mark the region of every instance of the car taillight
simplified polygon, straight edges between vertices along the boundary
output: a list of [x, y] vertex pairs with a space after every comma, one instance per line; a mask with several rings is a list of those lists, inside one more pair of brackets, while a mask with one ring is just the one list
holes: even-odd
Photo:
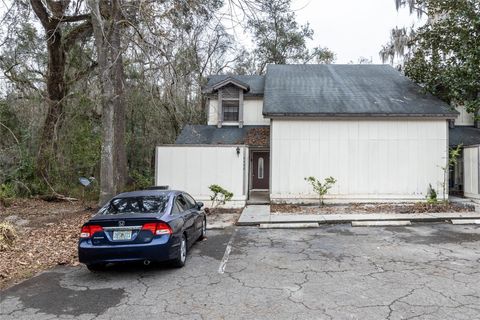
[[81, 230], [80, 238], [89, 238], [93, 236], [96, 232], [100, 232], [104, 230], [103, 229], [101, 226], [97, 225], [85, 225], [87, 226], [83, 226]]
[[142, 230], [146, 230], [151, 231], [154, 235], [155, 233], [156, 227], [156, 223], [147, 223], [142, 226]]
[[159, 223], [147, 223], [142, 226], [142, 230], [146, 230], [150, 231], [155, 235], [159, 235], [172, 234], [172, 231], [169, 225], [165, 223], [161, 222]]
[[157, 235], [172, 234], [172, 230], [168, 224], [164, 223], [157, 223], [156, 226], [155, 234]]

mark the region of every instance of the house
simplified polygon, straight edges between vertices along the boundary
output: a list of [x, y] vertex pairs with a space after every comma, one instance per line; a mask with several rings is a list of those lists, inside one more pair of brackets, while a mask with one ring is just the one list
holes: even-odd
[[210, 77], [204, 91], [207, 98], [208, 123], [204, 125], [188, 125], [184, 127], [175, 144], [158, 146], [156, 150], [156, 184], [186, 190], [198, 199], [207, 201], [211, 193], [207, 186], [217, 183], [235, 194], [228, 206], [242, 206], [263, 193], [272, 203], [304, 203], [316, 200], [316, 195], [304, 178], [312, 175], [322, 180], [331, 175], [338, 180], [325, 199], [332, 201], [416, 201], [425, 199], [429, 183], [441, 193], [445, 175], [442, 169], [446, 165], [449, 145], [449, 123], [460, 114], [432, 95], [424, 93], [420, 87], [388, 65], [268, 65], [265, 76], [216, 75]]
[[473, 115], [466, 112], [464, 107], [460, 106], [455, 108], [459, 111], [459, 115], [455, 120], [453, 125], [451, 125], [449, 142], [451, 149], [461, 145], [462, 147], [462, 152], [456, 164], [450, 172], [450, 189], [452, 194], [463, 196], [474, 199], [480, 199], [480, 120], [476, 120]]

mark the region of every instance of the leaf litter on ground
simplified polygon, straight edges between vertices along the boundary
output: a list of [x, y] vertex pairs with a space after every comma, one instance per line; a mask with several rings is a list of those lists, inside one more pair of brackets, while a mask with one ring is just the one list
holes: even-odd
[[78, 238], [81, 226], [94, 212], [94, 203], [70, 202], [53, 202], [36, 199], [16, 199], [7, 207], [0, 210], [0, 223], [12, 225], [17, 236], [11, 245], [0, 250], [0, 289], [8, 287], [43, 271], [59, 265], [78, 265], [77, 248]]

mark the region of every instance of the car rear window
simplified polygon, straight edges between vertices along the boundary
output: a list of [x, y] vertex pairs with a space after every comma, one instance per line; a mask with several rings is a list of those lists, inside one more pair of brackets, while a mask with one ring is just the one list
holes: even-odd
[[117, 198], [113, 199], [102, 213], [105, 214], [115, 214], [138, 213], [140, 214], [145, 213], [160, 213], [164, 211], [168, 202], [168, 197], [162, 196], [156, 196], [154, 197], [139, 197]]

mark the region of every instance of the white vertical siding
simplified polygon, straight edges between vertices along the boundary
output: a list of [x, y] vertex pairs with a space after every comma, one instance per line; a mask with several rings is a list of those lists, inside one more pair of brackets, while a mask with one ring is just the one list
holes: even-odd
[[218, 100], [216, 99], [209, 99], [208, 110], [208, 125], [217, 125], [218, 121]]
[[465, 147], [464, 150], [464, 195], [467, 197], [480, 198], [480, 187], [479, 183], [480, 175], [480, 146], [473, 147]]
[[249, 100], [244, 100], [244, 125], [270, 125], [270, 119], [264, 117], [262, 113], [263, 111], [263, 99], [257, 99], [253, 100], [247, 99]]
[[443, 120], [385, 120], [381, 119], [369, 120], [280, 120], [274, 119], [272, 123], [271, 152], [271, 197], [273, 201], [310, 200], [316, 197], [308, 183], [304, 181], [304, 177], [313, 176], [322, 179], [329, 176], [335, 177], [338, 181], [329, 193], [332, 199], [399, 200], [424, 199], [430, 182], [440, 195], [443, 172], [441, 168], [446, 163], [447, 147], [447, 122]]
[[192, 195], [196, 200], [203, 201], [208, 205], [211, 193], [208, 187], [213, 184], [217, 184], [234, 193], [232, 201], [225, 206], [230, 207], [243, 206], [246, 200], [248, 175], [247, 174], [246, 165], [248, 157], [248, 148], [244, 146], [239, 146], [241, 155], [237, 155], [236, 150], [237, 146], [207, 146], [203, 145], [193, 146], [183, 146], [170, 145], [166, 146], [158, 146], [156, 150], [156, 168], [155, 185], [167, 185], [172, 189], [176, 189], [185, 191]]
[[[263, 109], [263, 99], [244, 99], [244, 125], [269, 125], [269, 119], [264, 117], [262, 113]], [[218, 99], [209, 99], [208, 120], [208, 125], [217, 125], [218, 121]]]

